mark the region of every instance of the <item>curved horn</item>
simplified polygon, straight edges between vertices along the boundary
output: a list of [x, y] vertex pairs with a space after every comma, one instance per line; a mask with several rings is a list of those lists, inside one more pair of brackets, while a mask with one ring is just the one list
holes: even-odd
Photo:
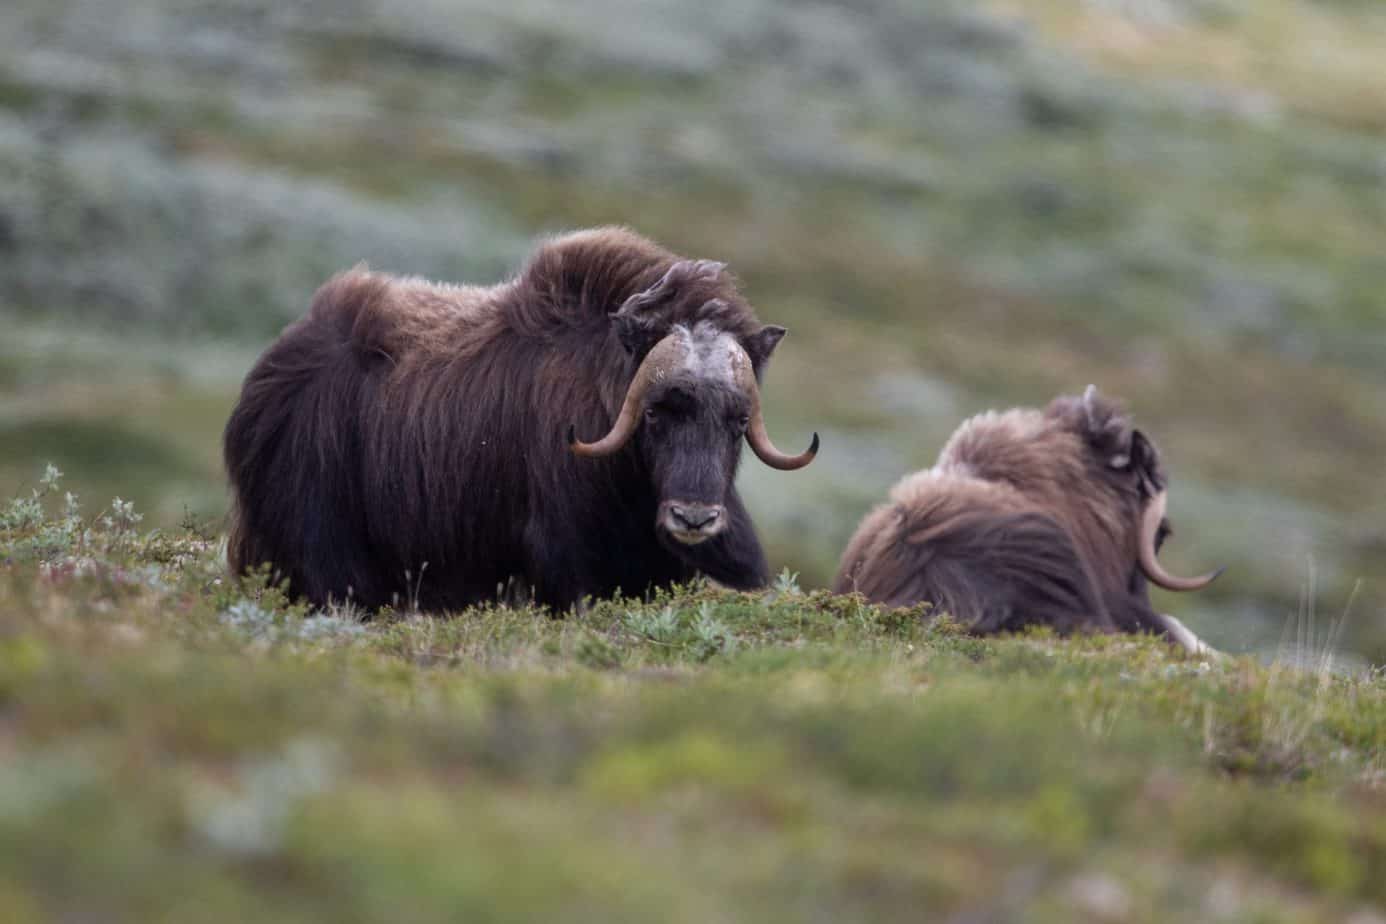
[[1167, 491], [1161, 490], [1151, 499], [1144, 513], [1138, 540], [1139, 565], [1146, 577], [1158, 586], [1171, 591], [1195, 591], [1206, 587], [1223, 572], [1222, 568], [1197, 578], [1182, 578], [1173, 576], [1164, 570], [1156, 558], [1155, 544], [1160, 526], [1166, 514]]
[[758, 385], [750, 358], [738, 344], [733, 351], [737, 382], [749, 396], [751, 405], [749, 422], [746, 435], [747, 442], [758, 458], [768, 466], [783, 471], [797, 470], [809, 464], [816, 456], [820, 443], [818, 434], [814, 432], [809, 449], [798, 455], [788, 455], [778, 450], [771, 441], [764, 422]]
[[768, 466], [785, 471], [792, 471], [806, 466], [814, 459], [819, 449], [820, 441], [817, 432], [813, 434], [810, 447], [805, 452], [793, 456], [782, 453], [772, 443], [766, 430], [757, 397], [746, 436], [748, 443], [758, 458]]
[[582, 457], [599, 458], [613, 454], [625, 446], [634, 434], [638, 426], [643, 398], [650, 384], [672, 366], [682, 362], [688, 351], [686, 331], [677, 327], [673, 332], [661, 339], [645, 356], [631, 381], [616, 420], [608, 433], [596, 442], [586, 443], [577, 440], [574, 424], [569, 426], [567, 440], [573, 452]]

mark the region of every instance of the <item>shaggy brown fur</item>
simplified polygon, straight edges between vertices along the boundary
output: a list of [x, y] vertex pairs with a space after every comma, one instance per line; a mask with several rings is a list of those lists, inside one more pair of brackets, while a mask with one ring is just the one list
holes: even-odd
[[1059, 397], [1044, 410], [1026, 409], [984, 413], [964, 423], [944, 447], [936, 467], [907, 476], [891, 490], [891, 501], [866, 516], [844, 553], [835, 588], [840, 593], [858, 591], [874, 602], [902, 606], [927, 601], [981, 633], [1015, 630], [1038, 623], [1065, 632], [1077, 629], [1167, 632], [1169, 618], [1155, 613], [1135, 552], [1144, 506], [1167, 481], [1156, 448], [1114, 404], [1090, 392], [1090, 397]]
[[[627, 298], [657, 283], [680, 258], [629, 230], [607, 228], [564, 235], [542, 245], [516, 279], [493, 287], [443, 285], [357, 270], [338, 275], [318, 290], [307, 316], [288, 328], [252, 369], [224, 434], [225, 460], [235, 497], [229, 559], [236, 573], [267, 563], [314, 604], [349, 597], [369, 607], [416, 598], [426, 608], [455, 608], [496, 595], [499, 587], [521, 580], [540, 602], [562, 610], [587, 595], [638, 594], [701, 571], [735, 587], [759, 586], [766, 581], [766, 565], [748, 516], [731, 485], [740, 444], [728, 442], [730, 462], [706, 477], [725, 482], [728, 530], [700, 546], [674, 546], [654, 534], [658, 487], [651, 482], [649, 446], [629, 448], [605, 460], [578, 459], [564, 441], [568, 428], [597, 435], [609, 428], [645, 349], [627, 342], [610, 316]], [[727, 273], [703, 273], [684, 277], [642, 320], [652, 331], [707, 322], [737, 338], [760, 374], [783, 330], [763, 328]]]

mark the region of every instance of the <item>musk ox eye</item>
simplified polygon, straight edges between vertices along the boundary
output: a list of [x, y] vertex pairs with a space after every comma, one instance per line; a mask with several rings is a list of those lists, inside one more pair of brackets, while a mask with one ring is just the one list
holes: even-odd
[[749, 415], [743, 414], [735, 419], [735, 424], [738, 429], [744, 432], [749, 427], [750, 419]]
[[657, 422], [658, 418], [658, 412], [653, 408], [646, 408], [644, 411], [644, 419], [646, 423], [653, 424]]

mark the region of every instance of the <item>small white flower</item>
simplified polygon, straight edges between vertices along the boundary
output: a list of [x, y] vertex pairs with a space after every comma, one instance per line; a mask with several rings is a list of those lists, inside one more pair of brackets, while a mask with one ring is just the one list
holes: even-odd
[[47, 464], [44, 474], [40, 480], [41, 486], [47, 491], [55, 490], [64, 474], [51, 462]]

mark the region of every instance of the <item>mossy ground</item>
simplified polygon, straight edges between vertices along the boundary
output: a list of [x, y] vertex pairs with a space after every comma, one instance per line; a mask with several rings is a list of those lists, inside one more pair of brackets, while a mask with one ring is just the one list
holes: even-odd
[[308, 614], [259, 581], [237, 587], [225, 579], [215, 538], [194, 526], [147, 535], [125, 504], [100, 521], [64, 514], [56, 487], [34, 502], [11, 507], [0, 534], [0, 916], [9, 921], [476, 920], [893, 920], [1330, 921], [1386, 904], [1386, 676], [1333, 670], [1324, 642], [1290, 645], [1282, 662], [1194, 660], [1151, 638], [972, 638], [923, 610], [886, 611], [799, 588], [787, 574], [765, 593], [739, 594], [696, 585], [646, 601], [603, 601], [563, 620], [530, 609], [484, 608], [437, 618], [410, 612]]

